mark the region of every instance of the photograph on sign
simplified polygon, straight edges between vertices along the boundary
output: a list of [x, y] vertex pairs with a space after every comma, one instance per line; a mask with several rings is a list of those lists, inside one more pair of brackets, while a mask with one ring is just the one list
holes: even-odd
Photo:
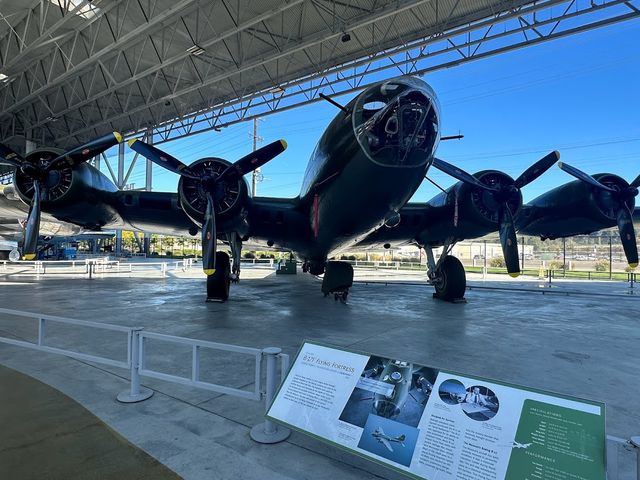
[[342, 421], [364, 428], [370, 413], [411, 426], [417, 427], [431, 392], [438, 372], [427, 367], [415, 366], [410, 363], [371, 356], [339, 418]]
[[268, 418], [416, 478], [446, 480], [465, 478], [481, 479], [572, 478], [583, 480], [605, 480], [604, 404], [536, 390], [484, 378], [472, 377], [395, 358], [388, 358], [305, 342], [267, 413]]

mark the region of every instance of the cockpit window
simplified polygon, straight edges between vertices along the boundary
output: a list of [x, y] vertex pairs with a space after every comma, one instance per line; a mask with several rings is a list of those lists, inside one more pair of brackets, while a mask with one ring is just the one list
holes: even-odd
[[354, 130], [363, 149], [374, 162], [385, 165], [414, 167], [425, 164], [433, 154], [439, 137], [438, 124], [438, 109], [433, 93], [427, 85], [416, 79], [411, 78], [404, 80], [386, 82], [365, 92], [355, 105], [353, 116]]

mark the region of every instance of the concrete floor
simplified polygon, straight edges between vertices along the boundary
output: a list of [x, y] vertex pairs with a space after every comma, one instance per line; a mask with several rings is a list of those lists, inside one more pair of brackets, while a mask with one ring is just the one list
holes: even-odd
[[[468, 303], [452, 305], [431, 299], [432, 289], [423, 285], [355, 284], [346, 306], [320, 294], [320, 283], [309, 275], [277, 276], [268, 270], [244, 269], [242, 282], [233, 288], [231, 301], [225, 304], [205, 303], [200, 273], [172, 274], [168, 278], [112, 277], [94, 280], [8, 276], [0, 277], [0, 303], [7, 308], [131, 326], [142, 326], [151, 331], [253, 347], [277, 346], [293, 356], [304, 339], [308, 339], [532, 387], [603, 401], [607, 404], [607, 433], [625, 438], [640, 434], [640, 413], [636, 399], [640, 398], [639, 297], [626, 295], [625, 284], [561, 282], [551, 289], [538, 287], [538, 282], [471, 282], [476, 286], [510, 286], [566, 293], [582, 289], [583, 295], [542, 295], [538, 293], [475, 289], [468, 291]], [[144, 378], [143, 383], [157, 392], [148, 402], [126, 406], [114, 402], [115, 394], [127, 388], [127, 372], [0, 344], [0, 362], [52, 385], [77, 400], [121, 434], [185, 478], [280, 478], [284, 479], [367, 478], [400, 478], [395, 473], [296, 433], [285, 443], [268, 446], [254, 444], [248, 437], [249, 428], [261, 421], [262, 407], [258, 403]], [[251, 388], [251, 365], [239, 356], [203, 358], [202, 372], [217, 380], [223, 378], [231, 386]], [[88, 351], [122, 353], [123, 342], [114, 336], [62, 329], [49, 331], [56, 345], [80, 345]], [[152, 365], [172, 373], [187, 374], [190, 370], [190, 352], [156, 346], [149, 349]], [[35, 328], [26, 321], [0, 317], [0, 335], [34, 339]], [[621, 454], [622, 472], [630, 478], [633, 458], [631, 454]], [[424, 280], [424, 274], [407, 277], [410, 281]], [[391, 280], [387, 274], [374, 280]]]

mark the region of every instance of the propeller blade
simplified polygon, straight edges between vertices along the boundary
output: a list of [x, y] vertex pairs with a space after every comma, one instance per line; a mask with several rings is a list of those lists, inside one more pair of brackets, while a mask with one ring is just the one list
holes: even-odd
[[521, 174], [515, 181], [515, 186], [520, 189], [532, 182], [544, 173], [558, 161], [560, 157], [560, 153], [557, 151], [553, 151], [532, 165]]
[[49, 171], [61, 165], [65, 167], [73, 167], [85, 162], [102, 153], [111, 147], [122, 142], [122, 135], [117, 132], [113, 132], [74, 148], [57, 157], [47, 166], [46, 171]]
[[25, 160], [23, 157], [11, 149], [4, 145], [0, 144], [0, 164], [8, 164], [13, 166], [19, 168], [24, 164]]
[[558, 165], [562, 170], [578, 179], [595, 187], [606, 191], [613, 192], [617, 191], [597, 181], [596, 179], [582, 171], [563, 162], [558, 162]]
[[278, 140], [259, 149], [243, 157], [228, 167], [218, 178], [218, 180], [228, 180], [236, 176], [239, 178], [248, 173], [255, 170], [268, 162], [287, 149], [287, 144], [285, 140]]
[[498, 190], [481, 182], [473, 176], [457, 167], [440, 159], [434, 158], [432, 164], [436, 168], [453, 177], [461, 181], [475, 186], [482, 189], [495, 192]]
[[208, 192], [207, 197], [207, 206], [202, 229], [202, 260], [204, 273], [209, 276], [215, 274], [216, 252], [217, 241], [216, 236], [216, 218], [214, 208], [212, 195]]
[[636, 238], [633, 223], [632, 213], [625, 204], [618, 212], [617, 217], [617, 222], [621, 240], [628, 263], [631, 268], [637, 267], [638, 263], [638, 254]]
[[636, 188], [640, 187], [640, 175], [638, 175], [630, 184], [631, 187]]
[[195, 179], [199, 179], [190, 169], [187, 165], [171, 155], [155, 147], [135, 138], [128, 141], [129, 147], [146, 158], [160, 166], [172, 172], [185, 177]]
[[25, 228], [23, 248], [23, 260], [34, 260], [36, 256], [39, 233], [40, 219], [41, 214], [40, 205], [41, 191], [40, 182], [34, 179], [34, 194], [29, 212], [28, 219]]
[[499, 220], [500, 224], [499, 231], [499, 235], [507, 270], [510, 276], [515, 278], [521, 274], [520, 268], [516, 234], [512, 213], [505, 203], [501, 209], [499, 215]]

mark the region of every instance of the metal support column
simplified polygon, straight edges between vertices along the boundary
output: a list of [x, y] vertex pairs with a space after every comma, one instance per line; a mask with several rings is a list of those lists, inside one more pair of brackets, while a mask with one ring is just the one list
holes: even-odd
[[483, 279], [486, 279], [487, 271], [487, 242], [485, 239], [483, 242]]
[[[146, 161], [145, 178], [145, 191], [149, 192], [153, 190], [152, 189], [153, 162], [147, 159]], [[148, 257], [150, 254], [150, 244], [151, 234], [148, 232], [143, 232], [143, 246], [142, 250]], [[146, 143], [153, 145], [153, 135], [152, 130], [148, 130], [146, 137]]]
[[[124, 142], [118, 145], [118, 152], [117, 175], [117, 185], [118, 189], [123, 189], [124, 186], [125, 170], [124, 160], [125, 152]], [[116, 255], [122, 255], [122, 230], [116, 230], [116, 240], [115, 251]]]

